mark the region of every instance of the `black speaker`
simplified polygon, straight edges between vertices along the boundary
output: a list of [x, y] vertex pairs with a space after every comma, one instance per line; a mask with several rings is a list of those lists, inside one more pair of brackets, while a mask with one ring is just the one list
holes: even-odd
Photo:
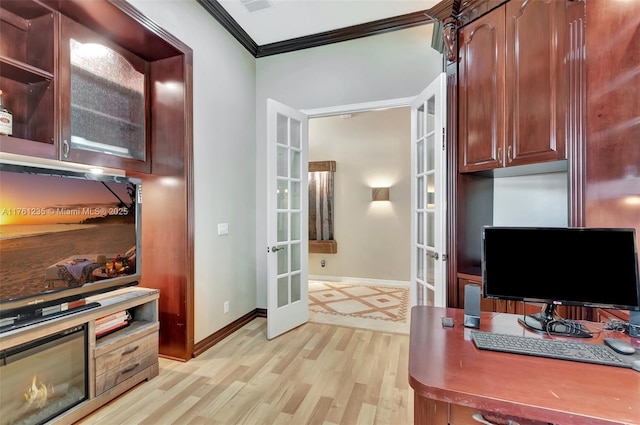
[[629, 333], [629, 337], [640, 338], [640, 311], [630, 311]]
[[480, 326], [480, 311], [481, 289], [480, 285], [468, 284], [464, 288], [465, 293], [464, 304], [464, 327], [479, 328]]

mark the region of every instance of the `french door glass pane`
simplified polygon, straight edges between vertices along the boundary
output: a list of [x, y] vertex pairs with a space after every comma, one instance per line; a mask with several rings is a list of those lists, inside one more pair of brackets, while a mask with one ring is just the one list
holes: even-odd
[[291, 141], [290, 145], [294, 148], [300, 148], [301, 146], [301, 122], [292, 118], [291, 121], [291, 129], [290, 133]]
[[420, 139], [424, 136], [425, 132], [424, 125], [424, 106], [420, 106], [417, 111], [416, 117], [417, 116], [416, 130], [417, 134], [417, 138]]
[[277, 214], [278, 218], [277, 241], [279, 242], [283, 242], [288, 240], [287, 230], [288, 228], [288, 213], [282, 212]]
[[289, 177], [288, 154], [288, 149], [283, 147], [278, 147], [277, 152], [277, 177]]
[[294, 243], [290, 245], [291, 253], [291, 271], [299, 271], [301, 267], [301, 248], [300, 243]]
[[301, 207], [301, 195], [300, 186], [301, 188], [300, 182], [292, 181], [291, 182], [291, 187], [292, 191], [291, 196], [291, 209], [300, 209]]
[[299, 151], [291, 150], [291, 178], [295, 178], [296, 179], [300, 178], [301, 169], [301, 165], [300, 161], [301, 155]]
[[288, 185], [288, 180], [278, 180], [277, 199], [277, 209], [288, 209], [289, 202]]
[[424, 243], [424, 213], [418, 211], [417, 216], [417, 231], [417, 243], [421, 245], [425, 244]]
[[[286, 247], [286, 245], [279, 245], [278, 248], [281, 248], [277, 251], [278, 261], [278, 265], [277, 274], [280, 275], [287, 273], [288, 273], [289, 269], [288, 268], [288, 253]], [[284, 248], [286, 249], [281, 249]]]
[[280, 307], [284, 306], [288, 304], [289, 297], [288, 276], [281, 277], [277, 279], [277, 306]]
[[427, 133], [433, 132], [435, 129], [435, 96], [431, 96], [427, 101], [427, 113], [426, 117], [427, 123]]
[[427, 259], [427, 268], [426, 266], [427, 274], [427, 280], [426, 278], [427, 283], [432, 284], [435, 282], [434, 276], [435, 266], [435, 261], [432, 255], [428, 255], [426, 261]]
[[425, 305], [430, 306], [431, 306], [435, 305], [435, 301], [434, 303], [435, 297], [435, 291], [431, 289], [427, 288], [425, 288], [426, 292], [427, 304]]
[[291, 277], [291, 302], [299, 301], [301, 298], [301, 276], [298, 272], [297, 274], [293, 274]]
[[426, 208], [427, 208], [431, 209], [435, 207], [434, 203], [435, 185], [435, 175], [430, 173], [427, 177], [427, 182], [426, 193], [427, 199]]
[[427, 167], [426, 171], [430, 171], [434, 170], [435, 166], [435, 134], [431, 133], [426, 139], [427, 159]]
[[417, 143], [417, 150], [416, 154], [417, 166], [417, 173], [420, 174], [424, 173], [424, 142], [421, 138]]
[[297, 241], [296, 240], [301, 240], [301, 228], [300, 230], [301, 225], [300, 220], [301, 214], [297, 212], [292, 212], [291, 215], [291, 224], [290, 222], [291, 230], [291, 240]]
[[430, 247], [434, 247], [434, 243], [435, 223], [435, 213], [431, 211], [427, 213], [427, 224], [426, 222], [427, 230], [427, 243], [426, 245]]
[[424, 265], [425, 252], [423, 248], [418, 247], [417, 250], [416, 255], [417, 279], [421, 281], [424, 281], [424, 269], [425, 263]]
[[277, 143], [282, 145], [289, 146], [288, 139], [288, 118], [281, 114], [277, 114]]

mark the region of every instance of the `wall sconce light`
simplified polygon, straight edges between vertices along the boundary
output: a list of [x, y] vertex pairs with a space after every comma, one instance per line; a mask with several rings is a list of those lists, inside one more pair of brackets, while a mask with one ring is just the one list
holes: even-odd
[[389, 187], [382, 187], [380, 188], [372, 188], [372, 201], [389, 201], [389, 197], [390, 189]]

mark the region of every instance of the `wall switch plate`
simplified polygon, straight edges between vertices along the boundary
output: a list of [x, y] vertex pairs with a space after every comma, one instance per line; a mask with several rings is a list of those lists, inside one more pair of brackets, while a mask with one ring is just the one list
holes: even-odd
[[218, 226], [218, 235], [227, 235], [229, 232], [229, 224], [227, 223], [219, 223]]
[[229, 311], [229, 301], [225, 301], [223, 305], [224, 313], [225, 314], [227, 314]]

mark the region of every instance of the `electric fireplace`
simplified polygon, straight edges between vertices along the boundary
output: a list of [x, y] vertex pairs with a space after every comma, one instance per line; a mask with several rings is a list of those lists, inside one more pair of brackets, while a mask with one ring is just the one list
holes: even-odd
[[19, 424], [27, 425], [44, 423], [88, 398], [88, 381], [87, 328], [85, 324], [19, 346], [4, 350], [0, 354], [0, 425]]

